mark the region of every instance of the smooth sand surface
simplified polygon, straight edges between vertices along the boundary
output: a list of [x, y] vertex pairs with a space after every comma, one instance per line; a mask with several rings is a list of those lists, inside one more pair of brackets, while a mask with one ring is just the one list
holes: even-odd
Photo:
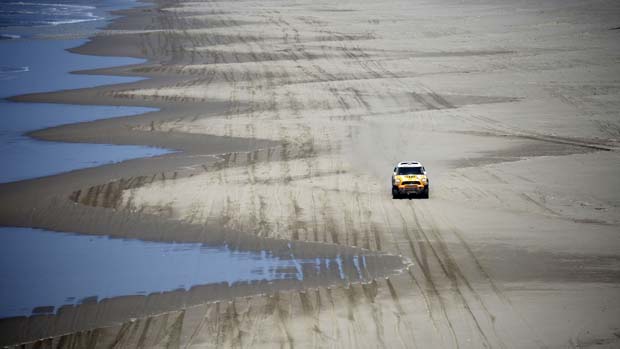
[[[207, 287], [185, 292], [119, 298], [66, 310], [60, 315], [4, 320], [0, 325], [6, 344], [46, 338], [28, 345], [187, 347], [378, 347], [451, 348], [618, 347], [620, 343], [620, 87], [619, 5], [613, 1], [408, 1], [402, 0], [339, 2], [246, 1], [160, 2], [150, 9], [132, 10], [74, 53], [146, 57], [147, 64], [101, 70], [96, 73], [150, 77], [146, 82], [25, 96], [16, 100], [160, 107], [161, 111], [139, 116], [59, 127], [33, 133], [42, 139], [163, 146], [183, 152], [158, 158], [138, 160], [36, 180], [0, 186], [0, 220], [3, 224], [166, 241], [234, 242], [243, 248], [285, 251], [292, 240], [295, 252], [303, 256], [363, 253], [376, 257], [375, 277], [364, 283], [343, 284], [322, 276], [302, 284]], [[394, 163], [404, 160], [419, 160], [427, 167], [431, 181], [431, 199], [391, 200], [389, 180]]]

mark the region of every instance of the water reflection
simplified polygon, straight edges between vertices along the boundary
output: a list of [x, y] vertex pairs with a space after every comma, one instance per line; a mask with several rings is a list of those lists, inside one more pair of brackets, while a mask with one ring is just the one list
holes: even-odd
[[[180, 289], [188, 290], [193, 286], [226, 282], [230, 285], [265, 280], [301, 280], [317, 277], [319, 273], [331, 273], [346, 281], [348, 275], [361, 280], [366, 261], [364, 256], [353, 256], [351, 263], [340, 256], [332, 259], [326, 258], [296, 259], [294, 255], [278, 257], [267, 251], [253, 252], [232, 250], [227, 246], [211, 246], [195, 243], [167, 243], [117, 239], [103, 236], [93, 236], [52, 232], [28, 228], [5, 228], [0, 228], [0, 317], [28, 315], [38, 306], [37, 312], [51, 313], [63, 305], [125, 295], [145, 294]], [[344, 269], [355, 269], [350, 273]]]

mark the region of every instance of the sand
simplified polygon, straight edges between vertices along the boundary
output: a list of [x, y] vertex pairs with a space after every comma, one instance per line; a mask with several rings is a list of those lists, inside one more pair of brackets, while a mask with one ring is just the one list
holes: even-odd
[[[468, 3], [447, 0], [424, 2], [398, 0], [343, 2], [287, 1], [156, 2], [152, 8], [122, 11], [123, 16], [74, 53], [147, 57], [148, 63], [84, 73], [142, 76], [150, 80], [120, 85], [15, 97], [21, 101], [150, 106], [162, 109], [146, 115], [65, 126], [34, 132], [35, 137], [52, 140], [160, 146], [175, 149], [178, 153], [0, 186], [0, 223], [162, 241], [234, 242], [244, 248], [281, 250], [292, 241], [297, 254], [308, 255], [363, 252], [377, 259], [375, 274], [364, 283], [343, 284], [327, 277], [283, 285], [212, 288], [114, 299], [70, 309], [61, 315], [4, 320], [0, 324], [4, 344], [68, 346], [227, 347], [515, 347], [617, 347], [620, 343], [620, 116], [620, 77], [618, 29], [619, 7], [614, 1], [487, 1]], [[431, 199], [391, 200], [389, 181], [393, 164], [403, 160], [421, 160], [428, 170], [431, 182]]]

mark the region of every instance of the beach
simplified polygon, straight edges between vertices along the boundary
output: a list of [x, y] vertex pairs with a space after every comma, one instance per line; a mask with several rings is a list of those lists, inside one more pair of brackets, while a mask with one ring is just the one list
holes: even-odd
[[[123, 77], [129, 80], [47, 92], [34, 91], [8, 98], [13, 103], [72, 105], [84, 114], [92, 105], [149, 108], [112, 117], [72, 119], [28, 131], [27, 136], [42, 142], [87, 143], [158, 149], [159, 153], [135, 154], [110, 163], [70, 168], [0, 184], [0, 225], [8, 227], [70, 233], [85, 236], [184, 246], [218, 246], [283, 262], [275, 277], [152, 287], [140, 295], [121, 289], [116, 294], [73, 301], [63, 306], [40, 303], [33, 313], [0, 318], [0, 345], [35, 347], [310, 347], [515, 348], [616, 347], [620, 345], [620, 46], [620, 7], [614, 1], [408, 1], [398, 0], [343, 2], [225, 1], [145, 2], [143, 6], [120, 10], [109, 24], [69, 51], [77, 57], [123, 57], [141, 60], [76, 71], [77, 76]], [[431, 184], [430, 198], [392, 199], [389, 180], [396, 162], [417, 160], [425, 165]]]

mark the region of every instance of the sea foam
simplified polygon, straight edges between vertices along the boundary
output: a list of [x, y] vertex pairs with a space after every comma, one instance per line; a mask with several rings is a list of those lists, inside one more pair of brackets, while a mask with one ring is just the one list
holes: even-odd
[[27, 26], [39, 26], [67, 24], [85, 22], [99, 20], [103, 18], [94, 14], [95, 7], [86, 5], [34, 2], [7, 2], [5, 3], [0, 3], [0, 27]]

